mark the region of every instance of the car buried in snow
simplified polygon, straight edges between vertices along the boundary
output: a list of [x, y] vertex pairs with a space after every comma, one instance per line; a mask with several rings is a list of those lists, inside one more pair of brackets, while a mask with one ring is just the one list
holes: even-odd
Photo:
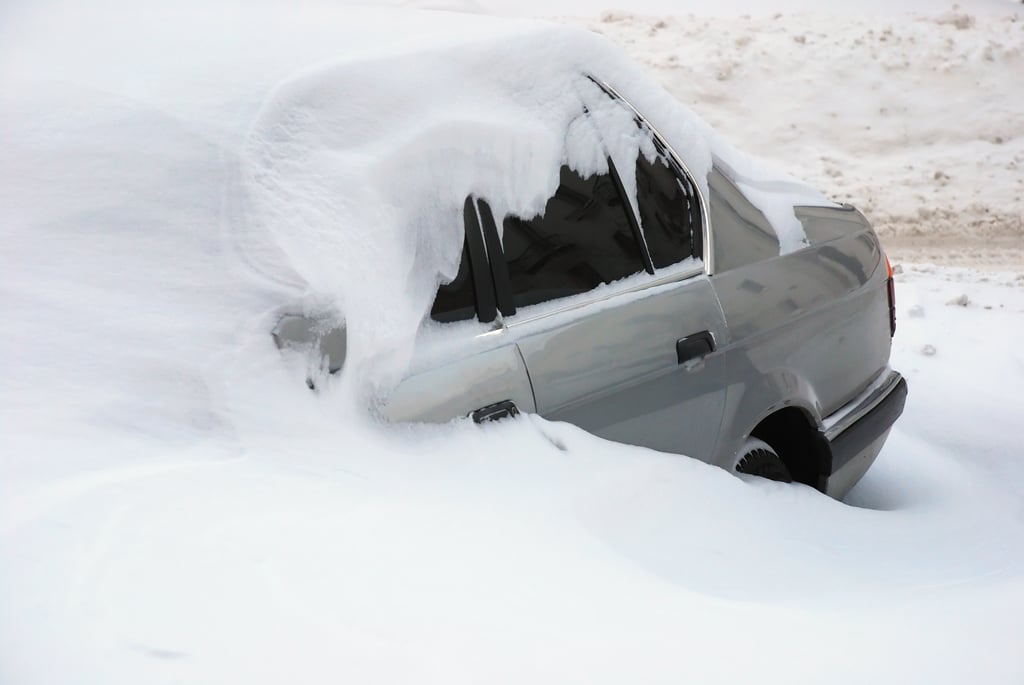
[[[462, 416], [482, 423], [527, 412], [570, 423], [609, 440], [685, 455], [740, 473], [802, 483], [841, 499], [873, 463], [905, 403], [907, 382], [888, 365], [895, 318], [892, 270], [872, 226], [856, 208], [833, 203], [788, 181], [749, 172], [743, 156], [715, 138], [704, 148], [689, 143], [678, 121], [693, 116], [647, 80], [568, 64], [571, 114], [544, 129], [555, 133], [557, 151], [523, 166], [513, 150], [504, 173], [490, 156], [477, 172], [526, 179], [540, 175], [541, 202], [516, 199], [509, 183], [444, 183], [447, 202], [458, 207], [458, 227], [431, 239], [448, 241], [458, 267], [436, 276], [409, 366], [379, 410], [392, 421], [445, 422]], [[331, 327], [310, 313], [285, 312], [272, 333], [279, 348], [307, 346], [321, 356], [324, 371], [337, 372], [346, 362], [346, 333], [355, 323]], [[451, 164], [468, 148], [441, 135], [433, 144], [452, 145]], [[452, 127], [472, 138], [474, 131], [453, 114]], [[640, 100], [657, 103], [649, 117]], [[330, 378], [308, 378], [311, 387]], [[525, 90], [509, 88], [520, 101]]]

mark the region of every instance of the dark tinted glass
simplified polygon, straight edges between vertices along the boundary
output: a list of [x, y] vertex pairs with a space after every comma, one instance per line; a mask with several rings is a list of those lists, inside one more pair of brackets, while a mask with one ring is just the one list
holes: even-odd
[[674, 171], [662, 157], [657, 157], [653, 163], [647, 161], [641, 153], [638, 157], [636, 174], [637, 186], [637, 197], [642, 229], [655, 268], [667, 267], [700, 252], [695, 249], [695, 236], [700, 234], [700, 213], [695, 194], [690, 188], [685, 188]]
[[553, 197], [548, 200], [543, 215], [529, 220], [506, 216], [503, 225], [503, 244], [515, 305], [519, 307], [586, 292], [603, 283], [608, 283], [636, 273], [644, 269], [639, 248], [626, 217], [627, 209], [608, 174], [584, 179], [567, 167], [562, 167], [559, 187]]
[[471, 270], [467, 246], [464, 242], [464, 247], [458, 272], [453, 282], [440, 286], [431, 311], [431, 317], [435, 320], [441, 322], [451, 322], [475, 318], [476, 312], [476, 295]]

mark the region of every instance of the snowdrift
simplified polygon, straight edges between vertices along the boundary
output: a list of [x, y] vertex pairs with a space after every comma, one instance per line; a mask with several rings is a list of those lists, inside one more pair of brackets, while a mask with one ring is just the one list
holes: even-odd
[[[366, 367], [396, 373], [434, 282], [452, 271], [454, 257], [433, 243], [452, 223], [398, 225], [414, 216], [450, 217], [450, 197], [489, 183], [519, 212], [534, 207], [547, 179], [517, 185], [479, 171], [499, 159], [527, 172], [548, 155], [574, 156], [549, 134], [568, 117], [560, 91], [539, 102], [482, 99], [457, 88], [457, 76], [486, 88], [533, 81], [509, 66], [489, 41], [512, 36], [543, 62], [579, 54], [628, 81], [646, 78], [595, 37], [516, 21], [498, 26], [472, 18], [388, 17], [386, 38], [356, 28], [371, 17], [325, 7], [283, 14], [268, 8], [200, 10], [186, 6], [99, 14], [18, 7], [0, 27], [0, 233], [0, 360], [0, 680], [6, 683], [269, 682], [773, 682], [1018, 682], [1024, 675], [1018, 651], [1024, 603], [1021, 502], [1024, 480], [1016, 455], [1022, 300], [1019, 280], [966, 274], [951, 282], [919, 269], [901, 275], [900, 328], [894, 362], [919, 390], [878, 463], [844, 506], [807, 489], [746, 481], [686, 458], [606, 443], [572, 428], [528, 416], [505, 425], [379, 426], [345, 387], [311, 394], [267, 334], [280, 312], [295, 305], [360, 318]], [[719, 154], [742, 166], [697, 118], [656, 120], [672, 100], [624, 90], [697, 165]], [[375, 85], [404, 77], [422, 79], [411, 100], [377, 101]], [[481, 140], [475, 159], [439, 159], [433, 142], [459, 150]], [[443, 47], [469, 60], [454, 72], [435, 57]], [[441, 125], [444, 109], [463, 111], [458, 131]], [[966, 291], [968, 307], [944, 305]], [[402, 250], [380, 252], [385, 237]]]

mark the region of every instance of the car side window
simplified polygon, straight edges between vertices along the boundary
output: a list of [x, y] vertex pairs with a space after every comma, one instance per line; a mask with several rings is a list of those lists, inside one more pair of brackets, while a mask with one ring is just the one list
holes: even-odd
[[542, 215], [531, 219], [508, 216], [503, 221], [503, 247], [515, 306], [520, 307], [586, 292], [604, 283], [609, 283], [644, 270], [640, 249], [627, 217], [628, 208], [608, 173], [584, 178], [564, 165], [560, 173], [560, 184], [553, 197], [548, 200]]
[[676, 171], [664, 156], [658, 155], [653, 162], [647, 160], [642, 153], [638, 157], [636, 169], [637, 197], [641, 226], [655, 268], [664, 268], [690, 257], [701, 255], [701, 213], [696, 193], [691, 182]]
[[438, 322], [447, 323], [471, 319], [476, 316], [477, 299], [472, 277], [468, 246], [465, 241], [458, 271], [455, 277], [451, 282], [440, 286], [431, 310], [431, 318]]

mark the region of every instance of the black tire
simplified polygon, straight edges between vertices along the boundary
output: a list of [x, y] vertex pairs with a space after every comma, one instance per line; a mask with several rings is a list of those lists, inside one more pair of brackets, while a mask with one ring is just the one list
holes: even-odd
[[793, 481], [792, 477], [787, 467], [773, 448], [763, 441], [755, 438], [749, 438], [740, 451], [735, 467], [736, 472], [760, 477], [775, 481], [789, 483]]

